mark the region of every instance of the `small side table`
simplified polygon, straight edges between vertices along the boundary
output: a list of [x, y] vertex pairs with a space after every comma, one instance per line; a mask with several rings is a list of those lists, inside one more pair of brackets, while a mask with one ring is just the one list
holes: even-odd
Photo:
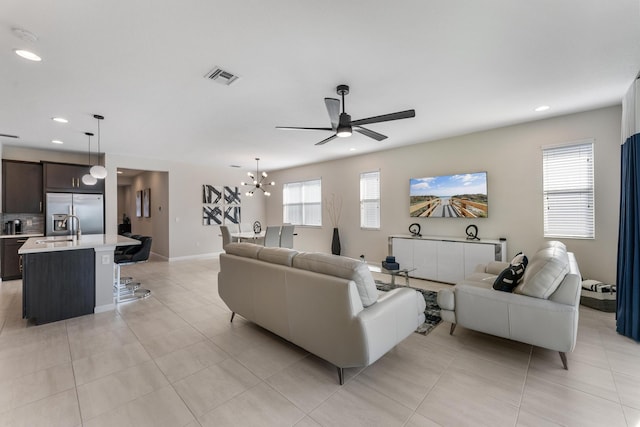
[[381, 268], [380, 272], [391, 275], [391, 285], [395, 285], [395, 280], [396, 276], [404, 276], [405, 280], [405, 286], [409, 286], [409, 276], [408, 274], [416, 269], [417, 268], [407, 268], [395, 270], [388, 270], [384, 268]]

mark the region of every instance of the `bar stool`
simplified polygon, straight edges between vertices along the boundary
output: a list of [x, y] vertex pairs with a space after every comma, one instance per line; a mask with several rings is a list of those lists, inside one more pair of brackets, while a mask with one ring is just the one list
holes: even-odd
[[121, 266], [126, 265], [131, 265], [148, 261], [152, 242], [152, 238], [148, 236], [142, 236], [137, 240], [141, 240], [141, 245], [135, 247], [139, 250], [122, 254], [114, 255], [114, 262], [115, 273], [114, 284], [114, 296], [117, 303], [130, 301], [148, 297], [151, 290], [140, 288], [140, 282], [131, 282], [132, 278], [126, 278], [127, 280], [121, 277]]

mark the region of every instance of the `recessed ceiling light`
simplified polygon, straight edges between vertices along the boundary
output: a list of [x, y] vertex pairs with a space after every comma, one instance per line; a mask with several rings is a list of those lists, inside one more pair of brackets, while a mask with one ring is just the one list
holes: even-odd
[[60, 140], [52, 140], [51, 142], [55, 144], [63, 144], [64, 142]]
[[59, 123], [68, 123], [68, 120], [62, 117], [53, 117], [52, 120]]
[[350, 148], [349, 151], [354, 152], [352, 151], [356, 151], [356, 148]]
[[118, 170], [117, 173], [118, 174], [123, 174], [123, 171]]
[[541, 112], [549, 110], [551, 108], [547, 105], [542, 105], [538, 107], [533, 111], [540, 112]]
[[34, 53], [26, 50], [16, 49], [14, 49], [14, 52], [21, 57], [28, 60], [35, 61], [37, 62], [42, 60], [41, 57]]

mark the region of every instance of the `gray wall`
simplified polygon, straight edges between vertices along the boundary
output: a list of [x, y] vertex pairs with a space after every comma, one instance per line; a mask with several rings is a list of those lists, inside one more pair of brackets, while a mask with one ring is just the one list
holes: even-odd
[[[368, 262], [377, 263], [387, 255], [387, 236], [394, 234], [408, 234], [407, 227], [413, 222], [421, 223], [423, 235], [464, 237], [468, 224], [477, 224], [481, 238], [507, 238], [509, 258], [519, 251], [531, 254], [543, 243], [542, 174], [542, 146], [591, 138], [595, 138], [595, 154], [596, 238], [592, 240], [563, 239], [564, 243], [576, 254], [583, 277], [615, 283], [619, 201], [621, 106], [615, 106], [592, 111], [553, 118], [385, 151], [299, 167], [269, 173], [279, 186], [266, 203], [266, 216], [270, 224], [282, 223], [282, 183], [322, 177], [323, 198], [335, 193], [344, 200], [340, 231], [343, 254], [354, 258], [364, 253]], [[489, 219], [409, 218], [409, 178], [479, 171], [488, 171]], [[381, 230], [361, 230], [359, 224], [359, 173], [380, 169], [381, 177]], [[294, 247], [300, 250], [330, 252], [332, 227], [325, 209], [322, 228], [298, 227]], [[319, 149], [310, 145], [308, 150]]]

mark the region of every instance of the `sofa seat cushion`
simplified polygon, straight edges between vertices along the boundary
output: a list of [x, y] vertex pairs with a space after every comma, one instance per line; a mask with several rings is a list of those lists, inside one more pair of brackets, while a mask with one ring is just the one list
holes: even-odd
[[531, 259], [526, 269], [522, 283], [516, 287], [515, 292], [521, 294], [543, 299], [547, 299], [553, 294], [570, 270], [568, 257], [565, 246], [558, 241], [554, 246], [553, 242], [549, 242], [547, 247], [539, 250]]
[[263, 247], [258, 253], [258, 259], [263, 261], [287, 266], [291, 267], [294, 256], [298, 254], [298, 252], [292, 249], [277, 247]]
[[294, 257], [292, 267], [315, 272], [354, 281], [356, 285], [363, 306], [367, 307], [375, 303], [378, 298], [378, 292], [373, 278], [367, 264], [361, 261], [346, 257], [321, 253], [299, 253]]
[[233, 242], [226, 245], [224, 249], [226, 253], [243, 257], [249, 258], [258, 259], [258, 254], [264, 247], [256, 244], [243, 242]]

